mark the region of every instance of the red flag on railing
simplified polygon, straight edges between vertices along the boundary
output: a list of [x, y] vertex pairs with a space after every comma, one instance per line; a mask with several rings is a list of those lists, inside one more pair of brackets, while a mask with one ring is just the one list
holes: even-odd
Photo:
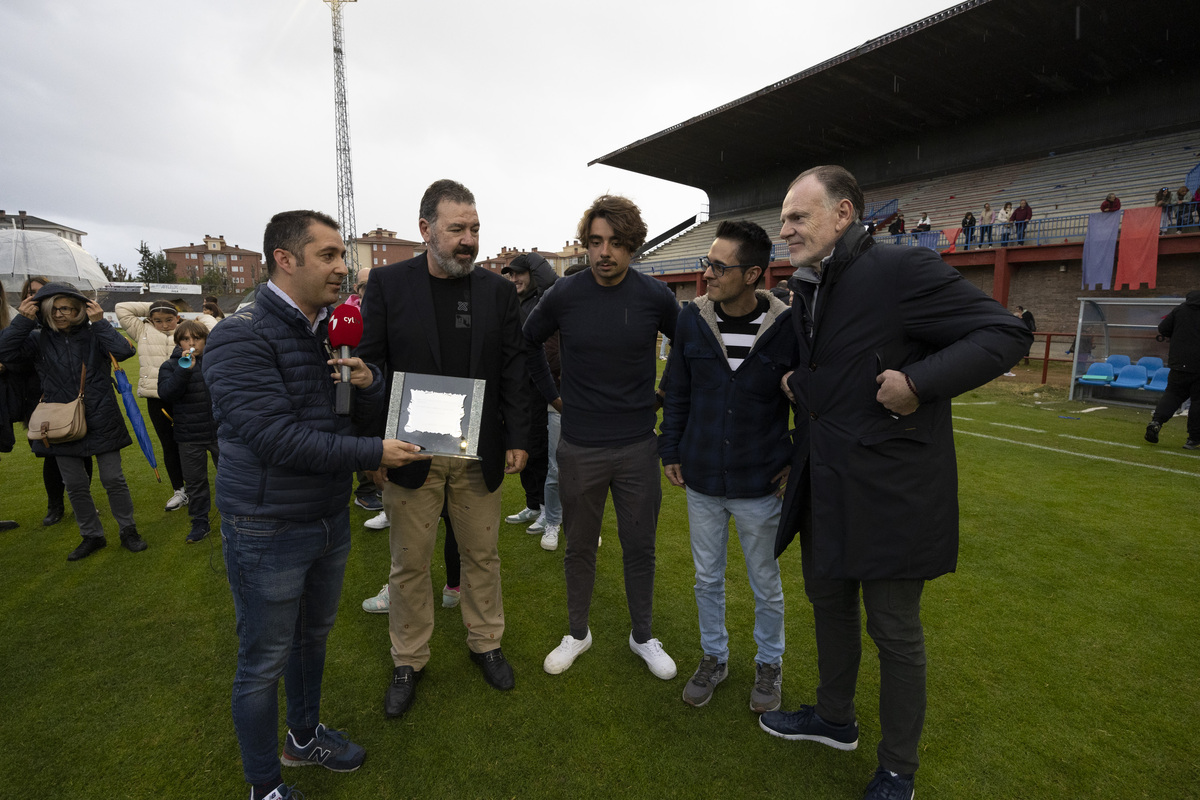
[[943, 229], [942, 232], [950, 246], [941, 252], [943, 254], [949, 254], [955, 252], [956, 248], [956, 241], [962, 229], [960, 227], [956, 228], [951, 228]]
[[1132, 209], [1124, 209], [1118, 243], [1118, 255], [1114, 288], [1118, 290], [1127, 284], [1131, 289], [1138, 289], [1143, 282], [1151, 289], [1156, 288], [1158, 243], [1163, 210], [1159, 206]]

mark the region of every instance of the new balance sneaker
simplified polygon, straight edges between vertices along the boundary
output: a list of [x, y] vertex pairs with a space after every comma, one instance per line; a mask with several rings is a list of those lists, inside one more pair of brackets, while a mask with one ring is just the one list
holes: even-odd
[[701, 707], [708, 703], [712, 696], [717, 685], [727, 677], [728, 673], [727, 663], [718, 661], [716, 657], [705, 654], [702, 658], [698, 667], [691, 678], [685, 686], [682, 696], [684, 702], [695, 707]]
[[390, 523], [386, 511], [381, 511], [379, 514], [364, 522], [364, 527], [373, 530], [381, 530], [390, 527]]
[[673, 679], [677, 673], [675, 662], [664, 650], [661, 643], [658, 639], [653, 638], [644, 643], [637, 643], [631, 631], [629, 645], [632, 651], [643, 659], [654, 675], [664, 680]]
[[543, 533], [546, 527], [545, 520], [545, 511], [544, 506], [536, 520], [531, 525], [527, 527], [527, 533], [534, 535]]
[[[294, 788], [281, 783], [273, 790], [257, 799], [258, 800], [304, 800], [304, 795]], [[250, 796], [251, 800], [256, 800], [254, 790], [252, 787]]]
[[1162, 427], [1161, 423], [1156, 421], [1152, 421], [1147, 425], [1144, 437], [1147, 442], [1154, 443], [1158, 443], [1159, 439], [1159, 433]]
[[540, 511], [525, 507], [518, 513], [505, 517], [505, 522], [509, 524], [521, 524], [530, 523], [534, 521], [538, 518]]
[[762, 714], [759, 719], [760, 727], [769, 734], [786, 739], [815, 741], [837, 749], [849, 751], [857, 748], [858, 740], [857, 721], [841, 725], [835, 725], [827, 722], [816, 713], [814, 705], [801, 705], [797, 711], [792, 712], [772, 711]]
[[183, 488], [175, 490], [173, 494], [166, 504], [165, 511], [169, 512], [177, 510], [181, 508], [187, 504], [189, 499]]
[[185, 538], [185, 543], [190, 544], [199, 542], [206, 538], [210, 533], [210, 529], [206, 527], [202, 528], [194, 526]]
[[351, 772], [357, 770], [365, 760], [365, 751], [361, 746], [351, 742], [343, 732], [328, 729], [322, 724], [318, 724], [312, 740], [302, 747], [297, 744], [290, 729], [286, 737], [281, 762], [284, 766], [295, 767], [314, 765], [319, 765], [335, 772]]
[[765, 664], [756, 662], [756, 680], [751, 693], [750, 704], [751, 710], [758, 714], [778, 710], [781, 705], [781, 693], [782, 675], [781, 664]]
[[591, 647], [592, 637], [589, 629], [584, 639], [577, 639], [570, 635], [564, 636], [559, 646], [549, 653], [544, 661], [544, 671], [549, 674], [560, 674], [569, 668], [577, 657]]
[[914, 785], [915, 781], [915, 775], [903, 775], [889, 771], [880, 767], [869, 784], [864, 795], [864, 800], [913, 800], [915, 793]]
[[384, 506], [380, 496], [373, 494], [363, 496], [355, 496], [354, 503], [359, 507], [372, 512], [382, 511]]
[[560, 526], [556, 525], [547, 525], [546, 529], [541, 538], [540, 543], [541, 548], [548, 551], [556, 551], [558, 543]]
[[1183, 446], [1183, 449], [1190, 450], [1195, 450], [1200, 449], [1200, 440], [1194, 439], [1189, 438]]
[[389, 584], [384, 584], [382, 588], [377, 595], [364, 600], [362, 603], [363, 610], [369, 613], [382, 614], [389, 614], [390, 604]]
[[447, 585], [443, 587], [442, 600], [442, 606], [445, 608], [453, 608], [459, 605], [461, 597], [461, 592], [459, 587], [450, 587]]

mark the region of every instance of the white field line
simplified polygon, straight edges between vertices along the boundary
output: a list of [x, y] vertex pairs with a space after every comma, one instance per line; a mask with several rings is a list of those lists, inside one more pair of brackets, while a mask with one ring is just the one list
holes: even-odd
[[1047, 431], [1039, 429], [1008, 424], [995, 422], [989, 422], [988, 424], [995, 426], [1043, 434], [1047, 433]]
[[[1058, 434], [1059, 437], [1078, 441], [1128, 448], [1145, 451], [1144, 445], [1131, 444], [1104, 440], [1099, 440], [1065, 434]], [[1194, 459], [1199, 458], [1192, 453], [1175, 451], [1177, 450], [1155, 448], [1153, 452], [1162, 454]]]
[[1105, 410], [1108, 408], [1103, 406], [1099, 407], [1094, 407], [1082, 410], [1078, 413], [1089, 413], [1100, 410]]
[[960, 402], [956, 401], [952, 404], [955, 406], [967, 406], [992, 405], [996, 405], [999, 401], [991, 401], [969, 402]]
[[1076, 452], [1059, 448], [1007, 439], [986, 434], [956, 429], [955, 433], [963, 434], [1016, 445], [1023, 447], [1036, 449], [1093, 460], [1108, 462], [1126, 466], [1150, 469], [1170, 473], [1200, 478], [1200, 473], [1174, 469], [1164, 467], [1133, 462], [1107, 457]]

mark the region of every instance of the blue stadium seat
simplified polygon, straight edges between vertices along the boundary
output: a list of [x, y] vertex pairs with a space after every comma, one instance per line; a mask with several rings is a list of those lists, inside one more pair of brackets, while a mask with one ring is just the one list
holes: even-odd
[[1095, 362], [1090, 365], [1086, 373], [1078, 378], [1079, 383], [1098, 385], [1106, 385], [1110, 383], [1114, 380], [1114, 371], [1111, 365], [1105, 362]]
[[1110, 354], [1106, 359], [1106, 363], [1110, 364], [1115, 372], [1119, 373], [1121, 369], [1132, 364], [1131, 359], [1128, 355]]
[[1163, 361], [1160, 357], [1150, 356], [1145, 356], [1137, 360], [1137, 365], [1145, 367], [1147, 371], [1148, 378], [1152, 379], [1158, 369], [1164, 366]]
[[1116, 379], [1110, 386], [1117, 388], [1144, 389], [1147, 383], [1147, 377], [1145, 368], [1138, 365], [1127, 365], [1120, 370]]
[[1168, 367], [1162, 367], [1156, 370], [1150, 383], [1145, 387], [1147, 391], [1156, 391], [1160, 392], [1165, 391], [1170, 370]]

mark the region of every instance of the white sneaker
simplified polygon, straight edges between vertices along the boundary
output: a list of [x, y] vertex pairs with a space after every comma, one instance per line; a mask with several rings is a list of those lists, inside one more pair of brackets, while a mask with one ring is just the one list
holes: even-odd
[[545, 512], [543, 508], [538, 517], [527, 529], [527, 533], [535, 535], [543, 533], [546, 529], [545, 518]]
[[575, 638], [569, 634], [563, 637], [562, 642], [544, 660], [544, 671], [550, 674], [560, 674], [569, 668], [577, 657], [591, 647], [592, 637], [589, 629], [584, 639], [580, 640]]
[[540, 545], [544, 550], [551, 551], [555, 551], [557, 547], [559, 535], [559, 525], [547, 525], [544, 533], [541, 538]]
[[529, 523], [535, 521], [539, 515], [539, 511], [525, 507], [518, 513], [505, 517], [505, 522], [509, 524], [520, 524]]
[[368, 613], [383, 614], [389, 613], [390, 603], [389, 585], [385, 583], [377, 595], [367, 599], [362, 602], [362, 609]]
[[364, 522], [364, 527], [374, 530], [381, 530], [390, 527], [390, 523], [386, 511], [384, 511]]
[[166, 504], [165, 511], [172, 511], [177, 510], [185, 506], [188, 502], [189, 498], [182, 488], [176, 490]]
[[443, 587], [442, 604], [443, 608], [453, 608], [459, 605], [461, 597], [461, 589], [456, 587], [452, 588], [447, 585]]
[[665, 680], [673, 679], [677, 673], [676, 664], [664, 650], [660, 641], [654, 637], [642, 645], [636, 642], [631, 631], [629, 642], [631, 650], [642, 658], [655, 676]]

